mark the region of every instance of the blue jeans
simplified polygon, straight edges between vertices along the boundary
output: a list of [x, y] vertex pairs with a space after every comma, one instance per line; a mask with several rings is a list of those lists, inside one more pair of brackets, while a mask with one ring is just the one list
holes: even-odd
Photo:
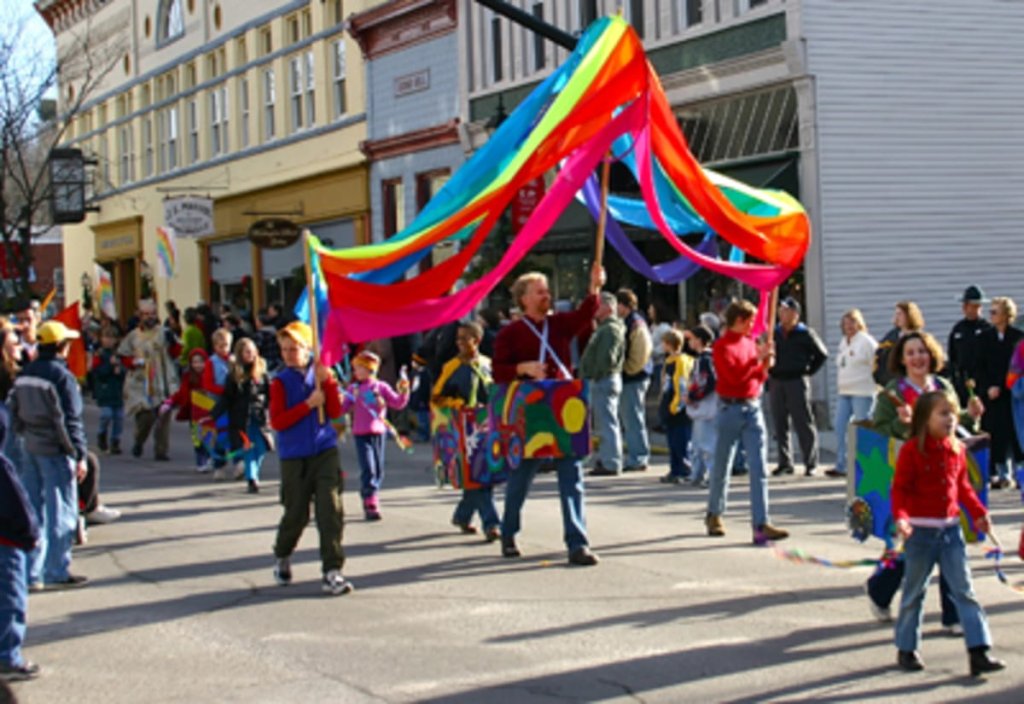
[[361, 485], [360, 496], [365, 499], [376, 496], [381, 487], [384, 476], [384, 461], [386, 436], [382, 434], [364, 434], [355, 436], [355, 446], [357, 458], [361, 471]]
[[260, 427], [255, 424], [251, 424], [247, 431], [251, 446], [242, 456], [242, 461], [244, 462], [245, 478], [248, 481], [259, 481], [261, 467], [268, 450], [267, 445]]
[[616, 374], [601, 379], [589, 380], [590, 390], [590, 404], [594, 430], [599, 440], [596, 458], [604, 468], [618, 472], [622, 467], [622, 441], [618, 413], [622, 388], [621, 375]]
[[77, 484], [71, 459], [65, 455], [47, 456], [37, 455], [25, 452], [21, 471], [22, 482], [31, 502], [40, 526], [40, 541], [31, 555], [29, 565], [29, 584], [59, 582], [68, 580], [73, 539], [77, 526], [78, 509], [77, 500]]
[[[682, 478], [688, 477], [690, 473], [690, 463], [688, 459], [688, 449], [691, 439], [693, 425], [689, 418], [686, 417], [681, 419], [676, 418], [670, 420], [665, 429], [670, 457], [670, 475]], [[685, 416], [685, 410], [679, 411]]]
[[28, 595], [27, 588], [27, 563], [26, 554], [18, 548], [0, 545], [0, 664], [17, 667], [23, 664], [21, 648], [26, 633]]
[[464, 489], [460, 500], [453, 515], [453, 522], [462, 525], [467, 525], [471, 523], [474, 513], [479, 512], [482, 525], [485, 531], [499, 525], [500, 521], [494, 501], [492, 486], [486, 486], [476, 489]]
[[100, 406], [100, 415], [99, 432], [100, 436], [106, 436], [110, 432], [109, 439], [113, 442], [119, 442], [123, 431], [124, 411], [123, 406]]
[[623, 381], [619, 407], [619, 411], [626, 448], [625, 467], [631, 467], [646, 466], [649, 459], [650, 451], [645, 416], [645, 399], [650, 380], [645, 379], [630, 381]]
[[721, 403], [717, 417], [718, 434], [714, 463], [711, 474], [707, 512], [711, 514], [721, 515], [725, 512], [732, 464], [737, 442], [741, 442], [745, 452], [750, 481], [750, 493], [752, 525], [756, 528], [768, 522], [768, 488], [765, 467], [766, 462], [765, 439], [766, 430], [760, 405], [756, 400], [744, 403]]
[[847, 472], [847, 432], [850, 422], [871, 419], [874, 402], [874, 397], [840, 395], [837, 400], [835, 424], [835, 430], [837, 437], [836, 464], [835, 470], [844, 474]]
[[[570, 553], [588, 545], [585, 522], [585, 504], [581, 462], [577, 459], [572, 457], [553, 460], [556, 466], [563, 523], [563, 537]], [[521, 525], [520, 514], [532, 481], [540, 466], [542, 460], [526, 459], [514, 470], [510, 472], [505, 495], [505, 505], [501, 531], [504, 539], [512, 539], [519, 532]]]
[[718, 432], [716, 419], [693, 420], [691, 440], [691, 466], [692, 478], [694, 482], [700, 482], [711, 473], [713, 466]]
[[928, 583], [935, 565], [939, 564], [941, 572], [950, 588], [950, 595], [956, 606], [968, 648], [991, 645], [991, 639], [984, 611], [974, 595], [969, 567], [967, 561], [966, 548], [960, 524], [943, 528], [914, 527], [913, 532], [905, 543], [905, 571], [900, 609], [895, 628], [895, 644], [900, 651], [914, 651], [918, 647], [923, 616], [922, 608]]
[[422, 442], [427, 442], [431, 439], [430, 426], [430, 413], [429, 408], [424, 408], [415, 410], [417, 426], [417, 439]]

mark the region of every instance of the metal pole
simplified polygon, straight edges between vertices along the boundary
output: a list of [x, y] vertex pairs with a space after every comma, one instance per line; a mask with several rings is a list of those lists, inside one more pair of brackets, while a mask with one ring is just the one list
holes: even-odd
[[480, 4], [542, 36], [547, 39], [571, 51], [575, 48], [578, 41], [576, 37], [532, 15], [501, 0], [475, 0]]

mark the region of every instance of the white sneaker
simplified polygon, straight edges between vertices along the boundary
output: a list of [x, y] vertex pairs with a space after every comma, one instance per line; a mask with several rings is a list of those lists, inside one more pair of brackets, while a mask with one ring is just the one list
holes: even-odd
[[889, 623], [893, 621], [893, 619], [890, 607], [881, 607], [872, 599], [868, 590], [867, 584], [865, 584], [864, 589], [868, 602], [870, 611], [873, 617], [878, 621], [882, 623]]
[[93, 511], [85, 514], [85, 519], [87, 524], [109, 524], [119, 519], [122, 515], [119, 510], [108, 507], [104, 505], [100, 505]]
[[354, 589], [353, 585], [342, 576], [340, 571], [335, 569], [328, 572], [324, 575], [322, 582], [322, 590], [326, 593], [334, 596], [347, 594]]

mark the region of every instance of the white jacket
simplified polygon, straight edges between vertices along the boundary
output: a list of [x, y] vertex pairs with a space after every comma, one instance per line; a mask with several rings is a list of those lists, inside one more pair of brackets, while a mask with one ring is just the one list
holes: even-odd
[[840, 342], [836, 359], [838, 371], [837, 382], [839, 395], [856, 396], [874, 396], [876, 392], [876, 385], [872, 375], [875, 351], [878, 345], [875, 339], [863, 331], [859, 331], [848, 341], [844, 335]]

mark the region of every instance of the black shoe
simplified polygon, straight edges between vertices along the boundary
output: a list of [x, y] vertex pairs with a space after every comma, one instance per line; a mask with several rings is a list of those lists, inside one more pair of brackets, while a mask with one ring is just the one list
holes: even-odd
[[600, 463], [596, 463], [594, 467], [588, 472], [588, 476], [616, 476], [620, 473], [605, 467]]
[[28, 661], [24, 661], [21, 665], [16, 666], [12, 665], [0, 664], [0, 680], [7, 682], [13, 682], [24, 681], [34, 679], [40, 675], [41, 669], [37, 664]]
[[816, 474], [816, 467], [810, 466], [812, 467], [806, 467], [805, 472], [805, 476], [810, 477], [815, 476]]
[[521, 552], [516, 545], [514, 538], [501, 538], [502, 548], [502, 556], [506, 558], [517, 558], [521, 556]]
[[623, 472], [642, 472], [647, 471], [648, 467], [645, 463], [640, 465], [628, 466], [623, 468]]
[[831, 469], [826, 470], [825, 475], [831, 478], [844, 478], [848, 475], [844, 472], [834, 468], [829, 468]]
[[772, 476], [780, 476], [789, 474], [790, 475], [794, 474], [794, 469], [792, 466], [788, 466], [780, 465], [772, 472]]
[[108, 449], [107, 435], [105, 433], [101, 433], [98, 437], [98, 446], [100, 451], [103, 452], [107, 451]]
[[917, 651], [899, 651], [897, 661], [899, 667], [906, 671], [919, 671], [924, 670], [925, 666]]
[[133, 445], [131, 452], [132, 456], [139, 459], [142, 455], [143, 451], [142, 445]]
[[461, 533], [466, 534], [477, 534], [477, 528], [468, 523], [462, 523], [454, 519], [451, 522], [453, 526], [458, 527]]
[[54, 582], [45, 582], [44, 591], [54, 591], [80, 588], [88, 585], [88, 578], [81, 575], [69, 575], [65, 580]]
[[250, 494], [258, 494], [260, 491], [260, 486], [258, 482], [253, 479], [248, 480], [247, 492]]
[[990, 657], [987, 646], [981, 646], [969, 649], [969, 659], [970, 673], [973, 678], [985, 673], [998, 671], [1003, 669], [1007, 666], [1004, 661]]
[[120, 441], [115, 440], [111, 442], [110, 449], [110, 455], [118, 455], [122, 454], [121, 446], [120, 445]]
[[572, 565], [583, 566], [593, 566], [598, 564], [599, 558], [587, 547], [585, 546], [571, 552], [568, 557], [568, 563]]

